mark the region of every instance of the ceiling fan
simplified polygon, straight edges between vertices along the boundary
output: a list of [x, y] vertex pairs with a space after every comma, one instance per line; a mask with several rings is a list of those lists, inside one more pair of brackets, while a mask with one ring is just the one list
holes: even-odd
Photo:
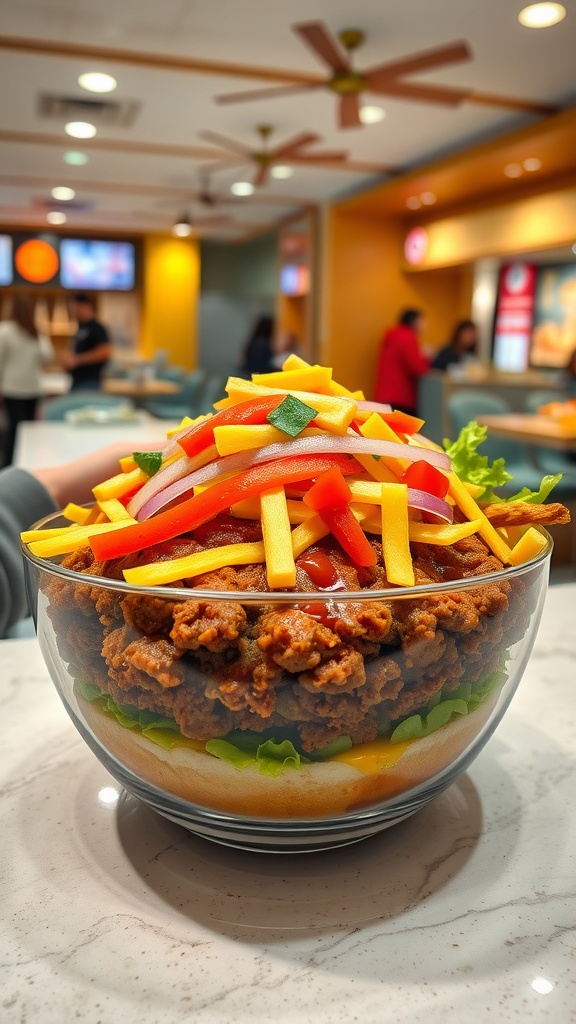
[[259, 149], [253, 150], [241, 142], [212, 131], [204, 131], [200, 133], [201, 137], [218, 145], [234, 158], [231, 162], [230, 156], [219, 163], [210, 165], [210, 169], [214, 170], [250, 162], [256, 166], [256, 172], [252, 182], [255, 187], [263, 186], [267, 181], [272, 165], [281, 163], [292, 164], [320, 165], [334, 163], [345, 164], [348, 155], [346, 151], [338, 151], [308, 152], [308, 147], [320, 141], [320, 135], [306, 131], [273, 148], [269, 148], [268, 141], [273, 129], [270, 125], [261, 125], [256, 128], [262, 141]]
[[339, 97], [339, 124], [341, 128], [352, 128], [362, 125], [360, 114], [360, 96], [365, 92], [402, 99], [434, 103], [453, 107], [459, 105], [471, 94], [472, 90], [460, 88], [405, 81], [404, 76], [417, 72], [472, 59], [471, 50], [465, 42], [459, 41], [409, 55], [404, 58], [380, 64], [362, 71], [355, 70], [352, 65], [352, 54], [365, 40], [365, 34], [359, 29], [346, 29], [338, 32], [338, 41], [321, 21], [293, 25], [292, 29], [323, 63], [328, 65], [330, 73], [324, 82], [282, 86], [221, 95], [216, 97], [217, 103], [230, 103], [279, 97], [320, 88], [328, 88]]

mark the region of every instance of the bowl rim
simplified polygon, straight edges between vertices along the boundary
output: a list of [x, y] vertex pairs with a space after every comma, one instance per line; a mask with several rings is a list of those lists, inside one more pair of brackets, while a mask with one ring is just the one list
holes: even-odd
[[[224, 600], [240, 603], [260, 604], [264, 603], [279, 604], [325, 603], [383, 601], [418, 598], [471, 589], [483, 585], [516, 579], [549, 560], [553, 549], [553, 541], [548, 531], [539, 526], [547, 541], [546, 547], [534, 558], [517, 566], [512, 566], [488, 574], [437, 583], [423, 584], [412, 587], [392, 587], [388, 589], [339, 590], [327, 591], [230, 591], [166, 586], [143, 586], [81, 572], [64, 567], [59, 563], [33, 554], [25, 542], [20, 543], [25, 560], [44, 572], [78, 584], [87, 584], [118, 592], [179, 600], [186, 599], [208, 600], [212, 603]], [[44, 517], [31, 526], [30, 530], [42, 529], [63, 513], [59, 510]]]

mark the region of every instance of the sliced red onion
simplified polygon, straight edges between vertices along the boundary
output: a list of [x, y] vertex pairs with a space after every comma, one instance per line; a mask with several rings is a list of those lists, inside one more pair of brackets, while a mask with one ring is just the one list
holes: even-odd
[[360, 400], [355, 401], [359, 411], [365, 411], [381, 413], [388, 413], [392, 412], [392, 405], [370, 401]]
[[428, 492], [416, 489], [408, 488], [408, 503], [409, 507], [433, 514], [437, 516], [447, 523], [453, 523], [453, 508], [448, 502]]
[[225, 473], [236, 472], [279, 458], [299, 455], [336, 453], [363, 454], [403, 458], [411, 462], [424, 461], [443, 470], [450, 470], [450, 458], [444, 453], [405, 444], [356, 436], [319, 435], [274, 444], [224, 457], [204, 465], [195, 471], [174, 479], [164, 490], [157, 491], [134, 513], [139, 521], [147, 520], [160, 509], [200, 484], [216, 480]]
[[129, 514], [137, 518], [143, 518], [139, 514], [143, 507], [157, 494], [162, 492], [175, 482], [187, 477], [204, 465], [211, 463], [218, 457], [216, 446], [212, 445], [196, 456], [190, 457], [184, 455], [181, 448], [177, 445], [177, 450], [182, 453], [181, 457], [166, 465], [162, 466], [160, 470], [144, 484], [131, 500], [126, 508]]

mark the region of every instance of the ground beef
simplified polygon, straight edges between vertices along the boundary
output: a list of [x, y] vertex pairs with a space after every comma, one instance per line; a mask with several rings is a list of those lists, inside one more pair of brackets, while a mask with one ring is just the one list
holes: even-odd
[[[528, 574], [514, 581], [479, 582], [470, 589], [390, 602], [380, 592], [374, 600], [339, 602], [337, 589], [328, 601], [291, 606], [289, 593], [284, 605], [266, 603], [266, 573], [262, 565], [229, 567], [175, 584], [179, 595], [160, 597], [104, 589], [93, 578], [122, 579], [122, 569], [145, 562], [175, 557], [221, 544], [260, 539], [259, 525], [222, 516], [196, 531], [193, 537], [183, 537], [116, 562], [96, 563], [88, 547], [64, 558], [63, 565], [91, 578], [83, 585], [46, 575], [42, 581], [60, 652], [72, 675], [99, 686], [115, 701], [175, 718], [184, 735], [202, 740], [225, 735], [232, 729], [288, 729], [305, 751], [317, 749], [339, 736], [349, 735], [354, 743], [369, 741], [408, 715], [421, 710], [442, 691], [450, 694], [463, 679], [474, 684], [497, 669], [501, 653], [524, 635], [538, 593]], [[412, 544], [416, 583], [428, 584], [482, 575], [503, 568], [475, 535], [449, 547]], [[341, 585], [348, 589], [387, 591], [380, 543], [373, 541], [379, 564], [369, 569], [354, 568], [336, 544], [327, 539], [314, 547], [329, 554]], [[252, 591], [253, 601], [213, 601], [197, 591]], [[298, 584], [314, 591], [303, 564], [298, 570]], [[182, 588], [191, 590], [189, 599], [182, 598]]]

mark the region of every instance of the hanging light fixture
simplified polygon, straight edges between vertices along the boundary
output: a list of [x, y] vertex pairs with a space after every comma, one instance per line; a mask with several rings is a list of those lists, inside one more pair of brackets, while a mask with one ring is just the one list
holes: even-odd
[[192, 225], [189, 214], [186, 212], [177, 219], [172, 228], [172, 233], [178, 237], [188, 237], [192, 232]]

